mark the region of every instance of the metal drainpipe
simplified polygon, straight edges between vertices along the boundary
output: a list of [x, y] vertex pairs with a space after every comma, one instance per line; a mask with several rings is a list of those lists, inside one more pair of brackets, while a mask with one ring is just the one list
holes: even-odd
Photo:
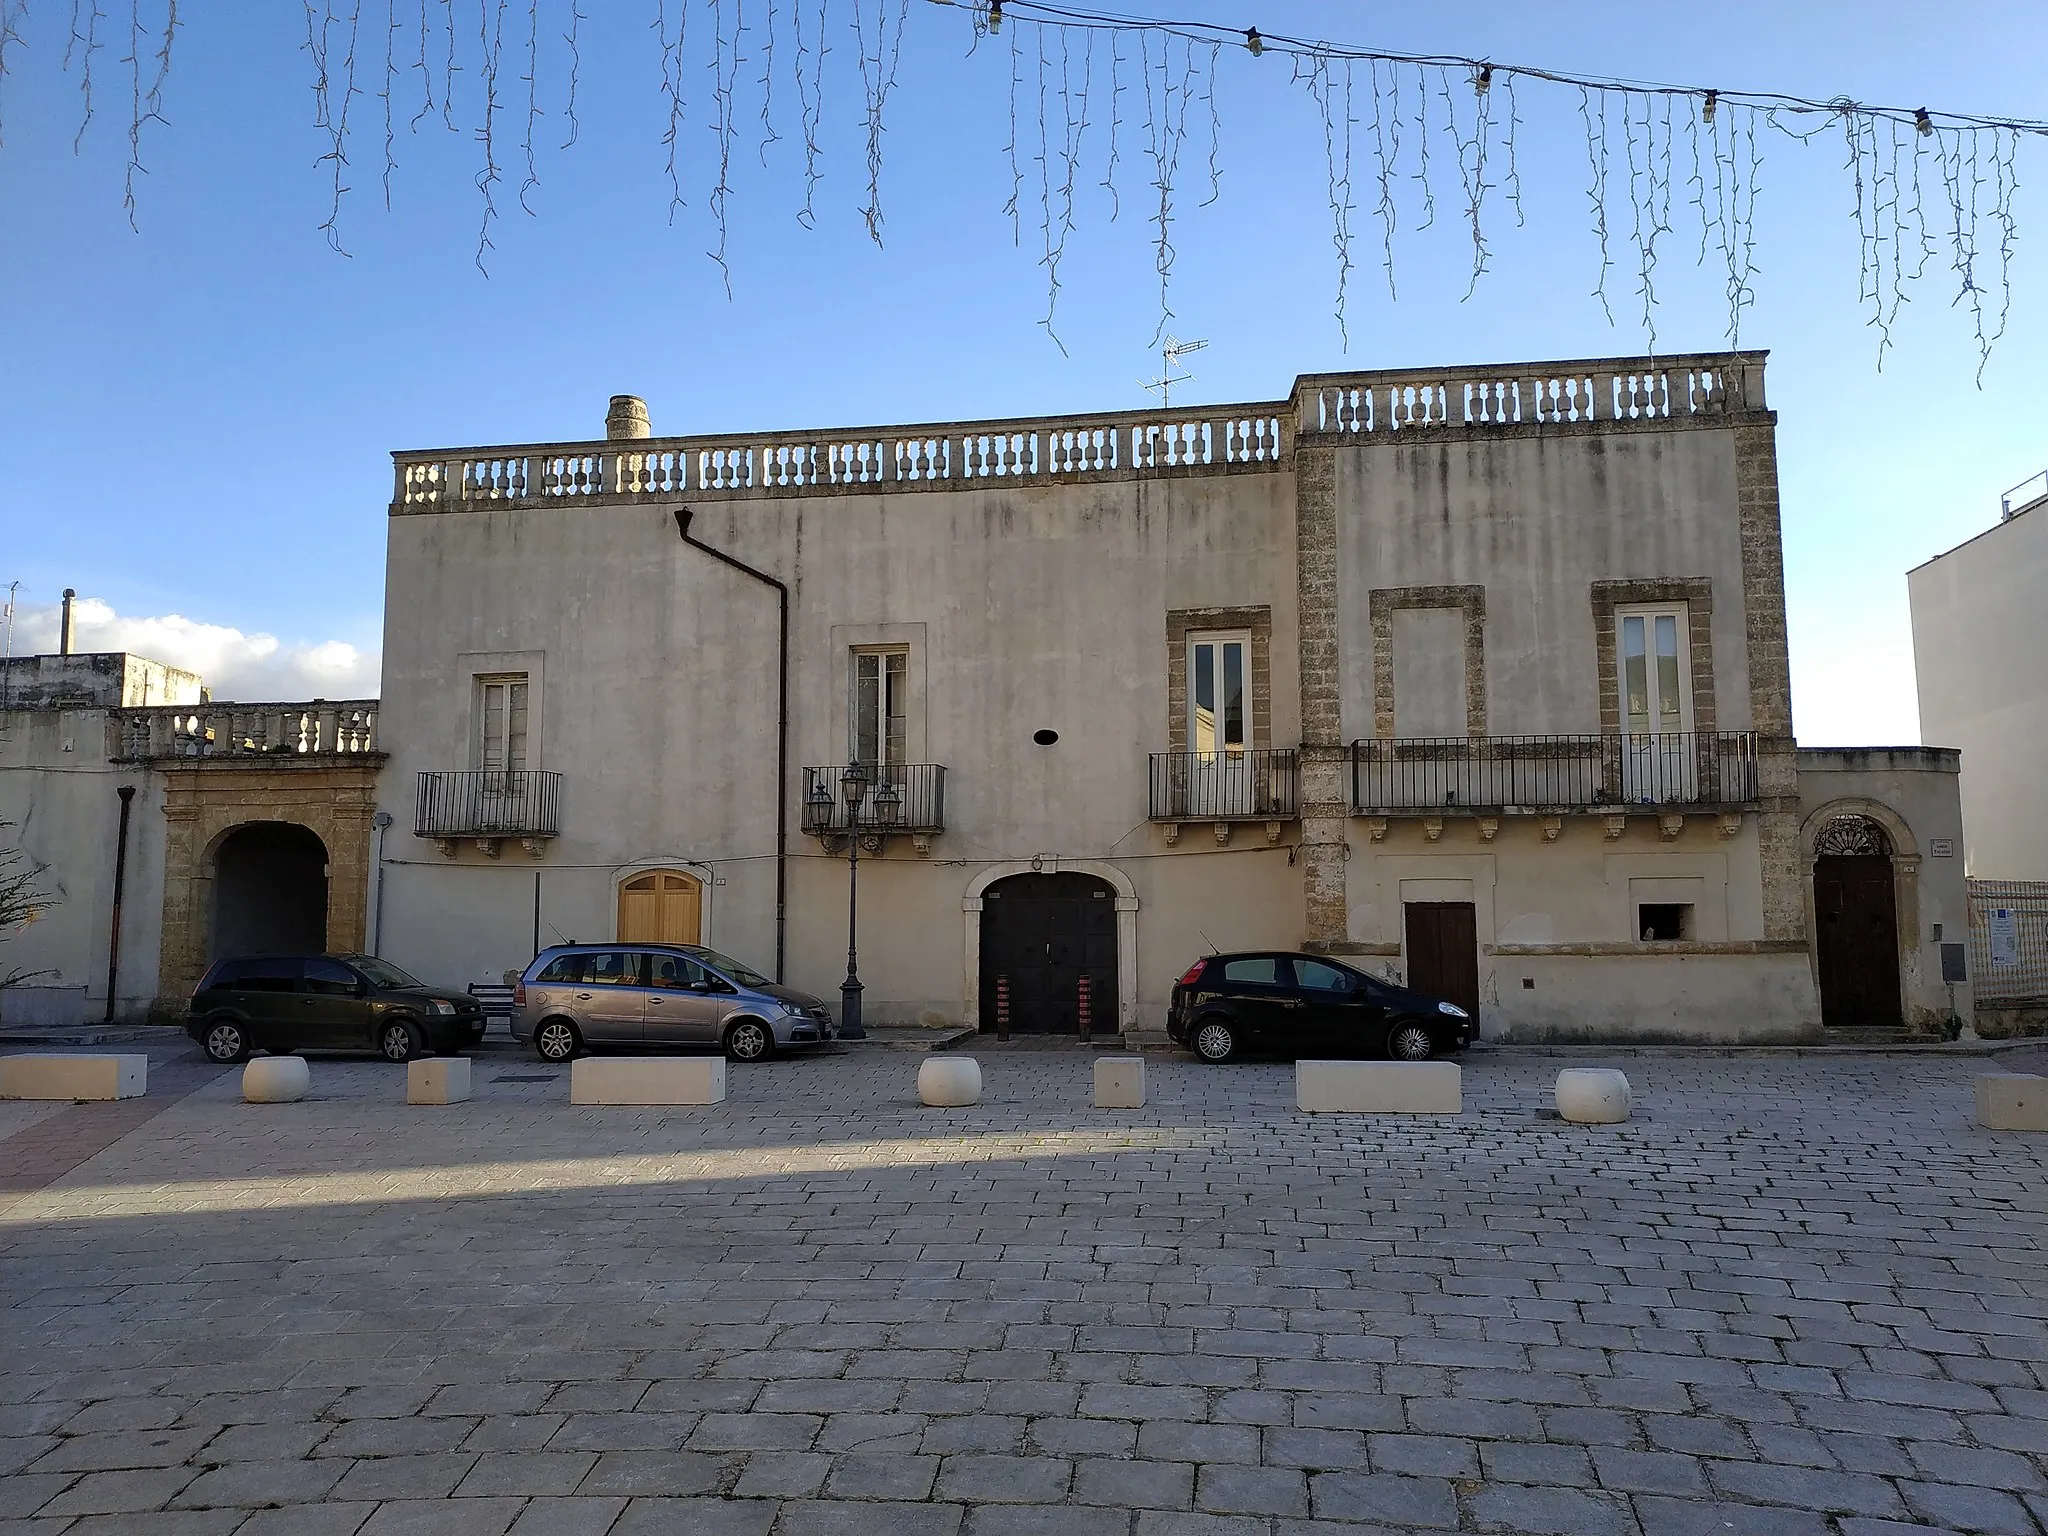
[[779, 984], [784, 979], [786, 934], [788, 698], [789, 694], [788, 646], [789, 628], [789, 593], [784, 582], [694, 538], [690, 532], [693, 513], [688, 507], [676, 507], [674, 517], [683, 542], [747, 576], [774, 587], [778, 595], [779, 618], [778, 659], [777, 754], [775, 781], [776, 821], [775, 978]]
[[120, 801], [117, 847], [110, 925], [110, 942], [106, 1001], [103, 1022], [111, 1024], [115, 1019], [119, 959], [125, 879], [125, 862], [133, 799], [136, 792], [134, 786], [120, 786], [117, 791]]

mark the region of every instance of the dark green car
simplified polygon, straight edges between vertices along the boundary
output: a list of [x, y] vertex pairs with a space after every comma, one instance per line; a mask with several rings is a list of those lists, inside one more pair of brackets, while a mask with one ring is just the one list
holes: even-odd
[[399, 1064], [430, 1053], [448, 1054], [480, 1042], [486, 1023], [480, 1002], [467, 994], [431, 988], [388, 963], [371, 956], [349, 955], [259, 956], [216, 961], [209, 969], [192, 997], [186, 1030], [216, 1063], [237, 1063], [254, 1051], [371, 1051]]

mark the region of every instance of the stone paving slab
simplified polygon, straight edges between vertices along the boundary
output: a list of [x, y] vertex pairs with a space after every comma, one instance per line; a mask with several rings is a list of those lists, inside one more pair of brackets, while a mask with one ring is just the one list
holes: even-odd
[[[369, 1060], [316, 1059], [308, 1101], [247, 1106], [227, 1073], [0, 1204], [0, 1534], [39, 1533], [730, 1532], [740, 1536], [1332, 1536], [1339, 1531], [1900, 1536], [1907, 1531], [2048, 1532], [2048, 1139], [1974, 1128], [1970, 1057], [1629, 1058], [1640, 1115], [1624, 1127], [1570, 1127], [1545, 1114], [1557, 1061], [1504, 1050], [1467, 1059], [1465, 1115], [1437, 1120], [1295, 1114], [1291, 1067], [1152, 1058], [1144, 1110], [1090, 1109], [1090, 1052], [987, 1051], [984, 1101], [946, 1112], [915, 1104], [915, 1056], [877, 1048], [736, 1070], [724, 1105], [670, 1110], [571, 1107], [565, 1071], [495, 1050], [478, 1056], [476, 1097], [461, 1106], [405, 1106], [403, 1072]], [[0, 1128], [0, 1172], [48, 1120]]]

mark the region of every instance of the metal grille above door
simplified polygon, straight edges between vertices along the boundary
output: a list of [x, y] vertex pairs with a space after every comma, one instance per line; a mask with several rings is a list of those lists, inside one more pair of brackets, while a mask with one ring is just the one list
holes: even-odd
[[1004, 1005], [1008, 1009], [1010, 1029], [1017, 1032], [1079, 1034], [1082, 981], [1086, 979], [1093, 1034], [1110, 1036], [1118, 1031], [1116, 906], [1113, 888], [1095, 877], [1077, 874], [1028, 874], [997, 881], [982, 894], [980, 1016], [983, 1031], [996, 1032]]

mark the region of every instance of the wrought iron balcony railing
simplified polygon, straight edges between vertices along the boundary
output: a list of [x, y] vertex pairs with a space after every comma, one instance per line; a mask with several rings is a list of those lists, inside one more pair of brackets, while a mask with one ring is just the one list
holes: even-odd
[[425, 771], [418, 775], [414, 834], [442, 839], [549, 838], [559, 833], [560, 772], [491, 770]]
[[1294, 749], [1267, 749], [1232, 752], [1185, 752], [1150, 755], [1149, 819], [1165, 821], [1291, 820], [1298, 815], [1299, 795], [1298, 755]]
[[1509, 809], [1623, 808], [1630, 806], [1742, 806], [1759, 796], [1756, 737], [1753, 733], [1653, 733], [1608, 735], [1551, 735], [1359, 740], [1352, 745], [1352, 800], [1355, 813], [1490, 811]]
[[847, 835], [851, 823], [863, 834], [911, 833], [924, 837], [945, 831], [945, 766], [933, 764], [867, 764], [869, 782], [854, 819], [841, 789], [846, 766], [804, 768], [802, 830], [806, 834], [824, 837]]

